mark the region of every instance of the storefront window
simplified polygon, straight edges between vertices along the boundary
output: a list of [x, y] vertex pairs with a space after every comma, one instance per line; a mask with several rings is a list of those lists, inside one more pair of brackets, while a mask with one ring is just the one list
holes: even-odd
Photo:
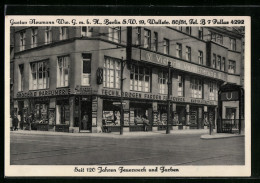
[[150, 92], [150, 81], [151, 83], [150, 69], [142, 66], [133, 66], [130, 73], [130, 90], [141, 91], [146, 92]]
[[158, 72], [158, 77], [159, 89], [159, 93], [162, 94], [167, 94], [168, 92], [168, 88], [167, 84], [168, 80], [168, 75], [166, 71], [161, 70], [161, 71]]
[[108, 57], [105, 57], [104, 64], [103, 78], [104, 80], [104, 87], [111, 88], [120, 88], [121, 70], [121, 63], [119, 59], [112, 58]]
[[103, 100], [103, 119], [102, 123], [103, 125], [114, 126], [120, 126], [120, 107], [118, 106], [113, 105], [113, 101], [107, 100]]
[[173, 124], [176, 125], [185, 125], [186, 123], [186, 111], [185, 106], [178, 106], [177, 104], [176, 109], [176, 113], [174, 115]]
[[35, 122], [40, 123], [48, 123], [48, 106], [49, 105], [45, 104], [37, 103], [39, 104], [35, 104], [34, 108], [34, 112]]
[[49, 62], [47, 61], [43, 61], [41, 62], [35, 62], [30, 64], [30, 73], [31, 71], [30, 78], [30, 90], [41, 89], [49, 88]]
[[65, 87], [69, 85], [69, 73], [70, 63], [69, 56], [65, 56], [63, 57], [58, 57], [58, 61], [57, 74], [57, 86], [60, 87]]
[[158, 118], [157, 116], [158, 120], [158, 125], [166, 125], [167, 123], [167, 106], [165, 105], [158, 105]]
[[82, 54], [83, 69], [82, 74], [82, 85], [87, 86], [91, 85], [90, 84], [91, 74], [91, 54]]
[[199, 79], [195, 78], [191, 78], [190, 85], [191, 97], [194, 98], [202, 98], [202, 81]]
[[68, 101], [62, 100], [58, 101], [57, 100], [56, 111], [56, 124], [64, 124], [69, 125], [70, 119], [70, 107], [68, 103]]
[[143, 125], [145, 123], [149, 123], [148, 116], [148, 110], [147, 110], [143, 108], [131, 108], [130, 111], [130, 125]]

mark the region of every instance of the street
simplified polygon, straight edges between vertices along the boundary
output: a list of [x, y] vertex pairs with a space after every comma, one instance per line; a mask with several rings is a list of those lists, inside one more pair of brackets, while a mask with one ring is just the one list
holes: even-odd
[[80, 135], [74, 136], [70, 135], [22, 134], [12, 132], [10, 138], [11, 144], [10, 148], [11, 154], [11, 165], [243, 165], [245, 162], [244, 141], [244, 137], [204, 140], [200, 138], [201, 134], [171, 134], [139, 135], [135, 132], [136, 135], [127, 136], [114, 135], [114, 134], [103, 136], [103, 134], [98, 135]]

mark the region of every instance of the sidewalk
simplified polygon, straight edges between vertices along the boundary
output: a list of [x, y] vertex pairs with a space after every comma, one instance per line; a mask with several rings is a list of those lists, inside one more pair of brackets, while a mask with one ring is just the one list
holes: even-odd
[[227, 138], [240, 137], [244, 137], [244, 135], [242, 134], [238, 134], [222, 133], [213, 133], [212, 135], [206, 134], [201, 135], [201, 139], [209, 140], [212, 139], [218, 139]]
[[[39, 131], [31, 130], [33, 131], [24, 130], [20, 130], [18, 131], [10, 131], [10, 134], [31, 135], [38, 135], [57, 136], [76, 136], [103, 137], [121, 138], [128, 137], [140, 137], [153, 136], [166, 135], [166, 131], [165, 130], [161, 131], [150, 131], [146, 132], [142, 131], [138, 132], [123, 132], [123, 136], [122, 134], [121, 136], [119, 132], [103, 133], [71, 133], [63, 132], [43, 131]], [[186, 134], [206, 134], [208, 133], [208, 129], [195, 129], [193, 130], [171, 130], [169, 135]]]

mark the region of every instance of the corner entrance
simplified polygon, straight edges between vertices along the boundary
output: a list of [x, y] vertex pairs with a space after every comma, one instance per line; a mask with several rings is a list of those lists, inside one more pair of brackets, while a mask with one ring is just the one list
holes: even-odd
[[91, 132], [92, 128], [92, 124], [91, 119], [92, 119], [91, 114], [91, 107], [92, 105], [90, 101], [81, 101], [81, 116], [80, 131], [82, 132], [86, 131], [84, 132]]

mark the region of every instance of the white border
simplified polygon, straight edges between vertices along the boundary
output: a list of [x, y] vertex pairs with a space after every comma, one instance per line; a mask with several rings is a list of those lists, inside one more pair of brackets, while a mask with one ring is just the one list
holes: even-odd
[[[116, 176], [125, 177], [172, 177], [228, 177], [233, 176], [242, 177], [251, 175], [251, 57], [250, 53], [251, 47], [251, 18], [247, 16], [178, 16], [135, 16], [137, 17], [129, 16], [6, 16], [5, 19], [5, 92], [5, 167], [5, 176], [9, 177], [18, 176], [24, 177], [31, 176], [58, 176], [67, 177], [86, 176], [90, 177], [95, 176], [95, 177], [100, 176], [100, 177], [109, 176], [118, 177]], [[227, 25], [230, 26], [245, 26], [245, 65], [244, 69], [245, 75], [244, 85], [245, 91], [245, 166], [164, 166], [167, 168], [171, 167], [179, 169], [179, 172], [159, 173], [161, 172], [153, 173], [145, 172], [147, 173], [111, 173], [111, 172], [99, 174], [97, 172], [91, 173], [75, 173], [74, 170], [75, 166], [85, 168], [89, 166], [78, 165], [62, 166], [32, 166], [10, 165], [10, 122], [9, 118], [10, 110], [10, 45], [10, 20], [14, 18], [15, 22], [19, 20], [28, 22], [31, 18], [37, 19], [37, 21], [54, 21], [55, 25], [38, 24], [32, 25], [28, 24], [26, 25], [22, 24], [18, 25], [16, 24], [13, 26], [73, 26], [72, 24], [68, 25], [62, 25], [55, 22], [55, 19], [59, 18], [68, 20], [70, 23], [74, 18], [78, 21], [84, 21], [87, 19], [100, 19], [100, 21], [109, 18], [110, 20], [135, 19], [139, 22], [139, 20], [155, 19], [170, 20], [175, 19], [173, 20], [203, 19], [207, 20], [218, 19], [223, 19], [227, 21], [237, 19], [246, 21], [244, 25], [239, 24], [237, 25]], [[177, 25], [165, 25], [159, 24], [149, 25], [148, 24], [139, 26], [179, 26]], [[205, 26], [228, 26], [225, 24], [206, 24]], [[126, 168], [143, 168], [144, 166], [123, 166]], [[119, 166], [106, 166], [106, 167], [118, 169]], [[104, 24], [96, 25], [92, 24], [88, 26], [105, 26]], [[179, 25], [182, 26], [202, 26], [204, 25]], [[157, 167], [155, 166], [145, 166], [146, 169]], [[119, 26], [130, 26], [132, 25], [127, 24]], [[90, 166], [97, 168], [100, 166]], [[107, 25], [110, 26], [117, 26], [119, 25]], [[79, 24], [74, 26], [80, 26]]]

